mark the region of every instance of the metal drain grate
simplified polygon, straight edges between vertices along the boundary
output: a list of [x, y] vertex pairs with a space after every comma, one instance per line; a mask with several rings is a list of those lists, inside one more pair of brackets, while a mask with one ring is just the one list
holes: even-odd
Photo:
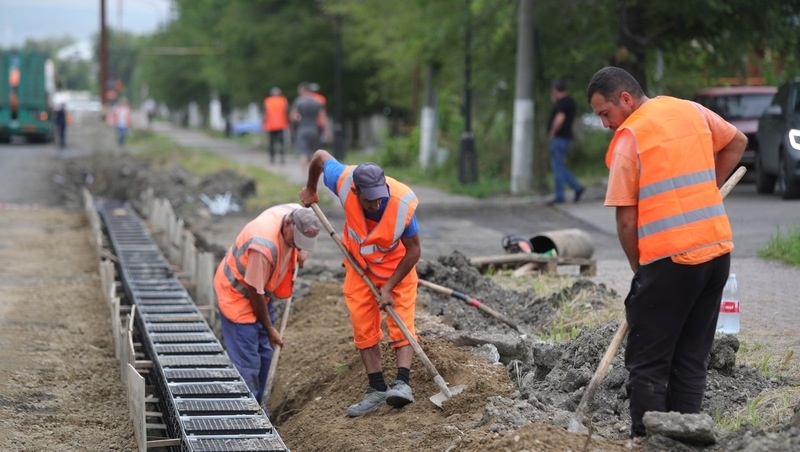
[[253, 415], [262, 413], [260, 405], [252, 398], [241, 398], [237, 399], [177, 399], [175, 403], [177, 409], [182, 416], [200, 416], [227, 415], [238, 414], [242, 415], [247, 414]]
[[227, 355], [221, 355], [217, 356], [163, 356], [157, 358], [164, 368], [187, 368], [210, 367], [232, 367], [233, 365]]
[[142, 319], [146, 322], [155, 323], [192, 322], [204, 321], [206, 319], [198, 312], [193, 314], [156, 314], [152, 315], [142, 314]]
[[192, 383], [169, 383], [168, 385], [171, 393], [177, 397], [193, 397], [204, 396], [201, 398], [225, 398], [251, 396], [251, 394], [246, 384], [240, 381], [224, 382]]
[[200, 368], [194, 369], [164, 369], [164, 378], [169, 382], [193, 382], [210, 381], [239, 380], [240, 374], [234, 367], [223, 369], [204, 369]]
[[182, 313], [194, 313], [198, 312], [197, 306], [193, 304], [183, 304], [161, 305], [140, 305], [139, 306], [140, 311], [145, 314], [159, 314]]
[[216, 337], [211, 332], [200, 332], [196, 333], [172, 334], [148, 334], [153, 343], [159, 344], [160, 343], [181, 343], [204, 342], [212, 342], [217, 341]]
[[224, 352], [223, 347], [218, 343], [207, 343], [203, 344], [154, 344], [154, 351], [159, 355], [209, 355], [220, 354]]
[[181, 420], [186, 434], [205, 435], [211, 434], [224, 435], [249, 434], [265, 434], [272, 433], [273, 429], [272, 425], [265, 416], [255, 416], [243, 415], [245, 416], [216, 417], [212, 416], [192, 417], [181, 416]]
[[192, 451], [199, 452], [209, 452], [213, 451], [220, 452], [240, 452], [259, 451], [276, 452], [289, 451], [278, 437], [255, 437], [251, 438], [233, 437], [215, 437], [211, 438], [195, 437], [188, 439]]
[[188, 322], [183, 322], [181, 323], [149, 323], [145, 325], [145, 328], [148, 333], [177, 333], [200, 332], [205, 332], [210, 330], [206, 323], [198, 322], [194, 323]]

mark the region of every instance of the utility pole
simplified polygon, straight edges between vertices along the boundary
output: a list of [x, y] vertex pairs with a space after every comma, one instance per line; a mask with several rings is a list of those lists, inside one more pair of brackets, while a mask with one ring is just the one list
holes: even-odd
[[466, 6], [465, 47], [465, 62], [464, 73], [465, 77], [464, 98], [464, 115], [465, 129], [462, 135], [460, 146], [459, 173], [459, 179], [462, 184], [470, 184], [477, 181], [477, 170], [476, 153], [474, 139], [471, 128], [472, 99], [471, 80], [471, 0], [465, 0]]
[[99, 86], [101, 106], [104, 113], [106, 108], [106, 86], [108, 74], [107, 63], [107, 37], [105, 17], [105, 0], [100, 0], [100, 19], [99, 72], [99, 78], [98, 82]]
[[334, 73], [334, 91], [335, 109], [333, 129], [333, 147], [335, 158], [340, 161], [344, 161], [345, 155], [345, 150], [343, 128], [343, 94], [342, 71], [342, 17], [337, 15], [335, 18], [335, 50]]
[[516, 80], [513, 125], [511, 177], [510, 192], [514, 195], [530, 192], [532, 185], [532, 155], [534, 139], [534, 119], [535, 103], [533, 97], [534, 54], [533, 49], [534, 28], [533, 13], [534, 0], [519, 0], [518, 21], [518, 31], [516, 65]]

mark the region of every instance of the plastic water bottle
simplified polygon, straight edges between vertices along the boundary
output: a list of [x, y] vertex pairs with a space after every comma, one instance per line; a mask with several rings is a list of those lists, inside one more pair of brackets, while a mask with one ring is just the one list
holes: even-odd
[[740, 298], [737, 280], [735, 274], [730, 274], [723, 291], [716, 331], [721, 333], [734, 334], [740, 332]]

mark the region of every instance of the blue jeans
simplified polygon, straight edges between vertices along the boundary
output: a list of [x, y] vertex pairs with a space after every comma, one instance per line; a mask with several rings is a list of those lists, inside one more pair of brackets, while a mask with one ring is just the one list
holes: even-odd
[[116, 128], [117, 132], [117, 137], [118, 145], [119, 147], [123, 147], [125, 143], [127, 136], [128, 132], [128, 128], [126, 127], [121, 127], [117, 126]]
[[[267, 376], [273, 354], [273, 350], [267, 333], [263, 326], [257, 321], [253, 323], [234, 323], [221, 314], [220, 317], [223, 337], [228, 355], [253, 395], [260, 404], [264, 394]], [[274, 311], [271, 302], [267, 304], [270, 319], [274, 322]]]
[[550, 140], [549, 143], [551, 158], [551, 168], [555, 184], [555, 200], [565, 202], [565, 184], [567, 184], [576, 192], [582, 189], [583, 187], [565, 165], [566, 156], [571, 143], [570, 139], [557, 137]]

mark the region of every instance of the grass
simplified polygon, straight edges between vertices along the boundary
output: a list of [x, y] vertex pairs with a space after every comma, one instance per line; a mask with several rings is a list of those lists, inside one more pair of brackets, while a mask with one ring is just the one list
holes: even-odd
[[248, 198], [244, 207], [248, 211], [259, 211], [269, 206], [287, 202], [299, 202], [298, 193], [302, 187], [289, 182], [283, 177], [254, 166], [241, 165], [207, 150], [189, 148], [178, 145], [166, 137], [145, 131], [134, 131], [129, 142], [138, 149], [136, 156], [149, 159], [155, 169], [167, 169], [179, 165], [197, 176], [203, 176], [224, 170], [232, 170], [241, 175], [251, 179], [255, 182], [256, 190], [255, 196]]
[[791, 265], [800, 266], [800, 227], [791, 227], [786, 233], [782, 233], [779, 229], [775, 235], [770, 240], [764, 248], [760, 249], [758, 253], [760, 257], [767, 259], [779, 260]]

